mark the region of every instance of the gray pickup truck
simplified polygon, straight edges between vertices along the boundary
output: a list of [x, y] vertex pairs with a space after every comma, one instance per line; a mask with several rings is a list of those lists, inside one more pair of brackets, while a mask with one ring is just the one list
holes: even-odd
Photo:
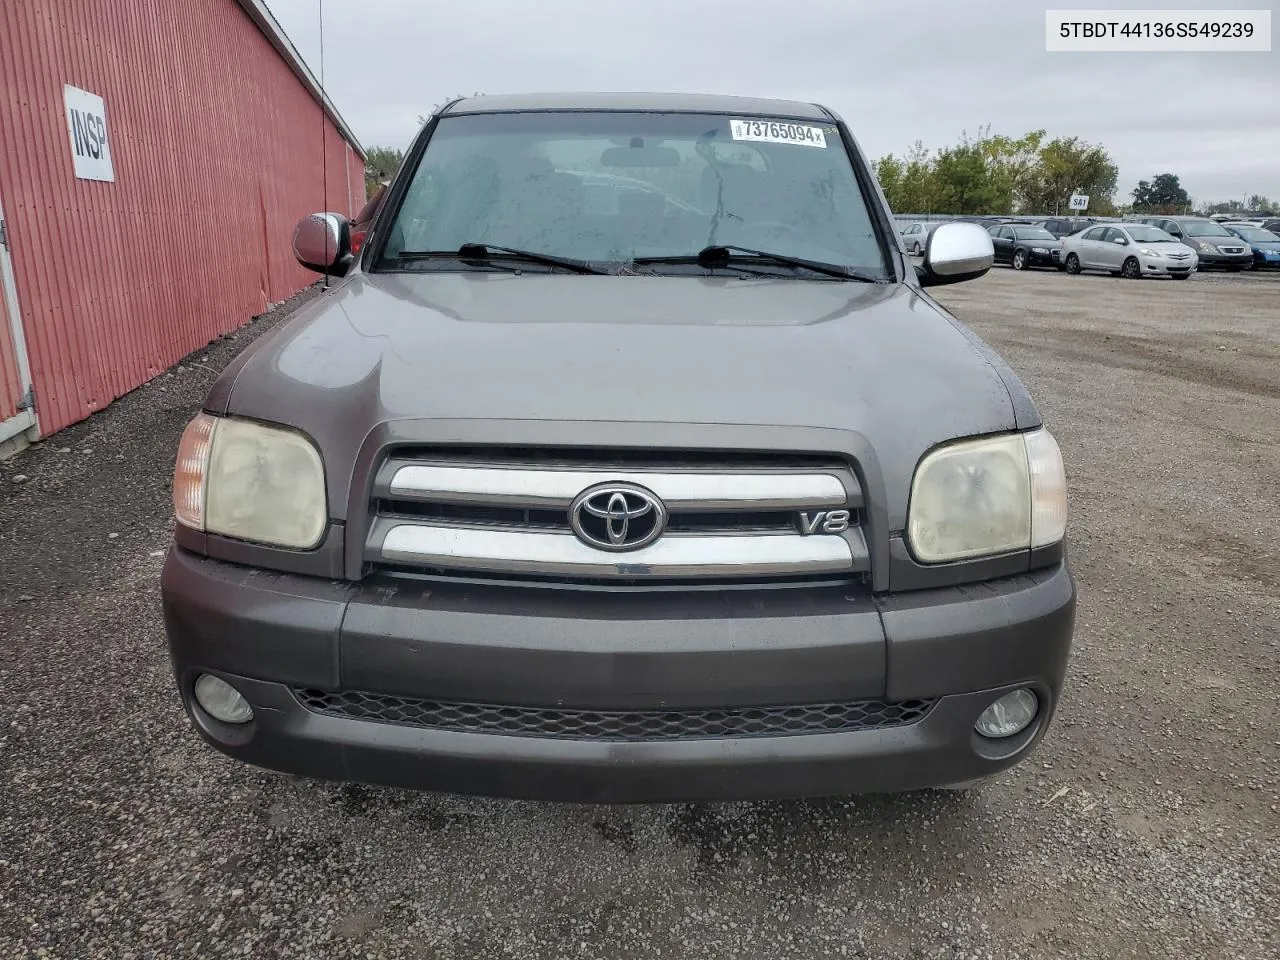
[[911, 264], [864, 156], [843, 120], [822, 105], [716, 96], [583, 94], [475, 97], [445, 105], [422, 128], [399, 171], [358, 224], [327, 211], [301, 220], [293, 239], [301, 263], [338, 279], [231, 362], [180, 439], [174, 486], [176, 534], [162, 577], [162, 597], [174, 674], [189, 720], [213, 747], [248, 763], [307, 776], [487, 795], [608, 802], [815, 796], [973, 785], [1025, 758], [1045, 734], [1057, 707], [1071, 646], [1077, 592], [1065, 558], [1066, 498], [1062, 455], [1022, 383], [989, 347], [929, 297], [927, 287], [981, 277], [992, 265], [993, 243], [980, 225], [947, 222], [930, 233], [920, 265]]

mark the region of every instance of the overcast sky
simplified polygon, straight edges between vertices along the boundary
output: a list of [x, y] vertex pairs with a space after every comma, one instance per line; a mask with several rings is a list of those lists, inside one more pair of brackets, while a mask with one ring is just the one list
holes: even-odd
[[[457, 94], [571, 90], [708, 92], [791, 98], [821, 102], [842, 114], [872, 161], [886, 152], [902, 153], [918, 138], [930, 149], [946, 145], [990, 122], [993, 132], [1016, 136], [1041, 127], [1052, 135], [1076, 135], [1105, 146], [1119, 166], [1118, 201], [1124, 202], [1137, 180], [1174, 171], [1195, 200], [1222, 201], [1254, 192], [1280, 198], [1280, 65], [1275, 0], [1123, 2], [1031, 3], [1009, 0], [490, 0], [469, 5], [435, 0], [331, 0], [324, 4], [325, 86], [363, 145], [406, 146], [431, 106]], [[1046, 53], [1044, 9], [1048, 8], [1227, 7], [1274, 9], [1272, 53]], [[267, 0], [279, 21], [317, 75], [320, 63], [318, 0]]]

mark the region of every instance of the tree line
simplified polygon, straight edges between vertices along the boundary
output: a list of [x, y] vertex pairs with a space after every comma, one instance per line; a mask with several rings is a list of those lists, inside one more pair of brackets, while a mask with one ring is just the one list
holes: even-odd
[[875, 162], [875, 173], [893, 211], [966, 215], [981, 214], [1010, 214], [1023, 211], [1050, 214], [1066, 211], [1073, 192], [1090, 196], [1090, 213], [1113, 215], [1118, 172], [1117, 166], [1103, 147], [1072, 137], [1047, 138], [1046, 130], [1035, 130], [1016, 138], [992, 133], [988, 125], [973, 136], [963, 133], [958, 144], [930, 152], [919, 140], [904, 156], [886, 155]]
[[[365, 171], [366, 197], [371, 198], [383, 183], [387, 181], [395, 174], [403, 160], [403, 151], [395, 148], [376, 146], [370, 148], [367, 152]], [[418, 115], [417, 122], [420, 127], [426, 123], [434, 113], [448, 103], [466, 96], [465, 94], [457, 94], [433, 104], [429, 113]], [[477, 91], [470, 96], [480, 96], [481, 92]]]
[[[1211, 205], [1195, 204], [1175, 174], [1166, 172], [1139, 182], [1125, 204], [1116, 202], [1118, 167], [1104, 148], [1075, 136], [1048, 138], [1046, 130], [1035, 130], [1016, 138], [992, 133], [989, 124], [973, 136], [963, 132], [958, 143], [932, 152], [919, 141], [901, 156], [886, 154], [876, 162], [873, 169], [892, 211], [911, 214], [994, 215], [1022, 213], [1045, 215], [1067, 212], [1070, 197], [1076, 193], [1088, 195], [1090, 215], [1113, 216], [1134, 213], [1172, 214], [1259, 213], [1280, 215], [1280, 202], [1258, 195]], [[404, 156], [401, 150], [385, 147], [369, 148], [366, 163], [366, 187], [369, 197], [396, 172]]]
[[391, 178], [398, 169], [403, 159], [403, 151], [394, 148], [377, 146], [369, 148], [366, 152], [365, 175], [366, 195], [370, 199], [383, 183]]
[[919, 141], [901, 157], [890, 154], [878, 159], [874, 171], [892, 210], [904, 213], [969, 215], [1022, 213], [1048, 215], [1066, 212], [1073, 193], [1089, 196], [1088, 214], [1104, 216], [1149, 213], [1155, 214], [1276, 213], [1280, 204], [1260, 195], [1211, 205], [1195, 204], [1175, 174], [1166, 172], [1139, 182], [1125, 202], [1116, 202], [1118, 167], [1105, 148], [1075, 136], [1047, 138], [1046, 130], [1035, 130], [1017, 138], [992, 133], [989, 125], [973, 136], [963, 133], [958, 144], [931, 152]]

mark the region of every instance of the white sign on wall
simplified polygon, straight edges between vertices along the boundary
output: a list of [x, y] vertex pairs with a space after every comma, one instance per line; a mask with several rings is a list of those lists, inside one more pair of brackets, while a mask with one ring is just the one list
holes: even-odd
[[69, 85], [64, 85], [64, 101], [72, 151], [75, 176], [80, 179], [114, 182], [114, 174], [108, 137], [104, 102], [101, 97]]
[[1089, 195], [1073, 194], [1070, 199], [1069, 208], [1073, 210], [1086, 210], [1089, 202]]

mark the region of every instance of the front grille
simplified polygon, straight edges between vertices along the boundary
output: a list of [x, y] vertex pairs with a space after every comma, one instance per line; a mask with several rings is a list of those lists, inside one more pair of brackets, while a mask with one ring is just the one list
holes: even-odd
[[[567, 522], [564, 510], [493, 506], [481, 504], [425, 503], [405, 500], [387, 499], [378, 504], [378, 515], [409, 519], [421, 519], [439, 523], [478, 524], [524, 529], [562, 530]], [[761, 510], [732, 512], [724, 511], [683, 512], [671, 514], [666, 529], [671, 532], [778, 530], [789, 531], [794, 528], [794, 512]]]
[[722, 450], [689, 450], [657, 448], [561, 447], [440, 445], [436, 446], [403, 446], [393, 452], [398, 460], [464, 463], [506, 468], [515, 465], [558, 467], [573, 466], [596, 469], [696, 469], [795, 470], [801, 471], [814, 468], [830, 468], [833, 464], [832, 456], [801, 453]]
[[930, 712], [936, 700], [883, 701], [865, 700], [797, 705], [649, 711], [600, 711], [440, 701], [356, 691], [331, 692], [294, 688], [295, 698], [310, 711], [329, 716], [448, 731], [589, 741], [657, 741], [784, 736], [855, 731], [904, 726], [918, 721]]
[[[844, 460], [810, 454], [647, 450], [415, 447], [396, 449], [379, 467], [374, 478], [366, 552], [366, 571], [564, 582], [751, 583], [839, 577], [858, 581], [869, 576], [870, 561], [863, 529], [863, 492], [854, 469]], [[605, 521], [582, 512], [575, 532], [572, 507], [581, 494], [604, 485], [638, 488], [660, 511], [638, 515], [631, 530], [654, 530], [631, 549], [599, 547], [607, 527]], [[842, 519], [828, 527], [819, 522], [834, 511]]]

